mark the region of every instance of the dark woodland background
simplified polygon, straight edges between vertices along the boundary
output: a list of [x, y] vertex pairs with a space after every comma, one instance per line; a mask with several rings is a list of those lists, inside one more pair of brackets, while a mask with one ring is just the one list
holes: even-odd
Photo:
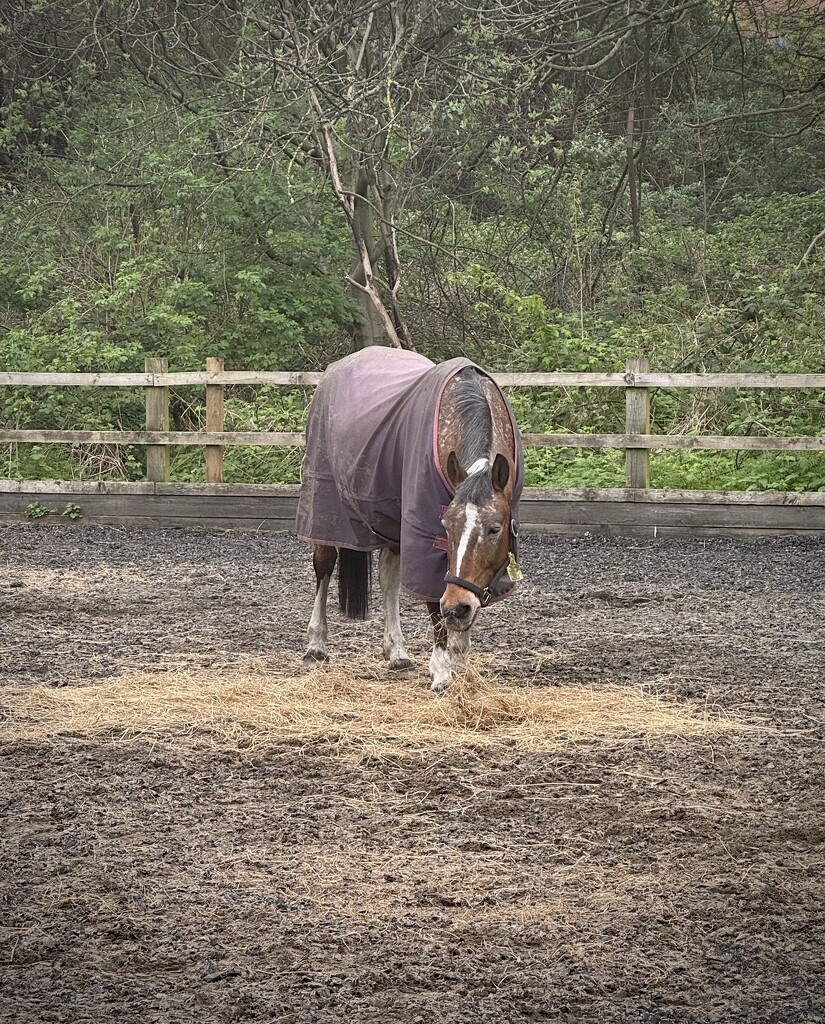
[[[357, 346], [379, 343], [412, 347], [436, 359], [463, 353], [488, 368], [515, 370], [621, 370], [629, 355], [645, 355], [658, 370], [823, 372], [825, 10], [822, 3], [782, 0], [742, 2], [602, 0], [264, 2], [127, 0], [0, 2], [0, 368], [7, 370], [142, 370], [145, 355], [168, 356], [171, 369], [203, 369], [206, 356], [223, 356], [228, 369], [316, 369]], [[654, 432], [822, 433], [822, 392], [660, 392], [653, 396]], [[652, 471], [655, 486], [805, 489], [825, 488], [825, 469], [818, 453], [697, 453], [657, 454]], [[5, 427], [141, 427], [144, 399], [138, 390], [3, 388], [0, 421]], [[622, 431], [624, 394], [612, 389], [512, 393], [523, 431]], [[4, 477], [142, 477], [142, 449], [5, 446]], [[530, 451], [529, 484], [622, 484], [621, 452]], [[227, 429], [298, 429], [304, 420], [308, 392], [241, 388], [229, 394]], [[227, 480], [296, 480], [299, 454], [246, 448], [227, 451]], [[202, 388], [174, 393], [174, 426], [189, 430], [202, 424]], [[180, 449], [172, 470], [179, 481], [203, 479], [202, 452]]]

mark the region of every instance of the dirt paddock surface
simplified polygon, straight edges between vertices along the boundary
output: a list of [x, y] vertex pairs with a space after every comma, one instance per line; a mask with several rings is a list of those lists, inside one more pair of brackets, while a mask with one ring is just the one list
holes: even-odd
[[381, 617], [354, 625], [331, 613], [330, 667], [304, 675], [297, 672], [313, 589], [308, 553], [291, 536], [36, 526], [0, 527], [0, 771], [2, 775], [0, 1020], [20, 1022], [344, 1022], [382, 1024], [501, 1022], [770, 1022], [825, 1022], [823, 863], [823, 697], [825, 693], [825, 544], [802, 540], [653, 541], [528, 537], [523, 544], [524, 583], [515, 598], [484, 613], [475, 642], [474, 672], [443, 699], [426, 691], [429, 634], [421, 607], [405, 602], [402, 617], [418, 672], [390, 680], [380, 657]]

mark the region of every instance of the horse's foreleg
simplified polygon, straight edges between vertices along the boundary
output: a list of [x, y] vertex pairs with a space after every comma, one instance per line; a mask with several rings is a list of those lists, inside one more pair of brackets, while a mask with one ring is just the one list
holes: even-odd
[[316, 578], [316, 595], [312, 613], [307, 632], [308, 646], [302, 661], [308, 669], [318, 662], [327, 661], [327, 598], [330, 580], [337, 560], [337, 551], [335, 547], [315, 544], [313, 552], [313, 567]]
[[470, 648], [470, 630], [458, 633], [447, 630], [438, 602], [428, 602], [427, 605], [434, 632], [434, 644], [429, 666], [432, 679], [431, 688], [435, 693], [443, 693], [450, 685], [454, 677], [465, 669]]
[[391, 670], [401, 671], [413, 668], [414, 664], [409, 658], [406, 651], [401, 627], [399, 601], [400, 591], [400, 553], [384, 547], [379, 555], [379, 580], [383, 596], [385, 627], [383, 649]]

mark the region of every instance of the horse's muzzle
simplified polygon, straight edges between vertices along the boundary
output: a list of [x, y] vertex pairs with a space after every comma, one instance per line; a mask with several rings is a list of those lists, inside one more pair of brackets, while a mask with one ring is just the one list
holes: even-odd
[[[472, 625], [480, 604], [477, 599], [458, 590], [458, 600], [448, 598], [448, 591], [454, 588], [449, 588], [440, 604], [441, 611], [445, 624], [449, 630], [460, 632], [468, 630]], [[464, 600], [465, 595], [470, 600]]]

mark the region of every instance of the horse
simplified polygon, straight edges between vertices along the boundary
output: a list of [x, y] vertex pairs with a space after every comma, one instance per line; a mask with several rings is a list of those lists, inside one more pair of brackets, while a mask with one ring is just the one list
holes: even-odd
[[327, 597], [331, 578], [337, 562], [339, 606], [346, 618], [365, 619], [370, 605], [372, 551], [380, 550], [378, 574], [385, 620], [383, 651], [391, 671], [402, 672], [415, 668], [405, 649], [399, 610], [400, 588], [426, 604], [435, 636], [429, 664], [432, 691], [442, 694], [467, 664], [471, 633], [480, 609], [509, 595], [520, 574], [517, 563], [518, 511], [524, 472], [519, 429], [507, 399], [491, 377], [468, 359], [459, 358], [436, 364], [415, 352], [371, 346], [330, 364], [322, 375], [310, 405], [296, 525], [298, 539], [312, 545], [316, 588], [303, 663], [306, 669], [328, 660]]

